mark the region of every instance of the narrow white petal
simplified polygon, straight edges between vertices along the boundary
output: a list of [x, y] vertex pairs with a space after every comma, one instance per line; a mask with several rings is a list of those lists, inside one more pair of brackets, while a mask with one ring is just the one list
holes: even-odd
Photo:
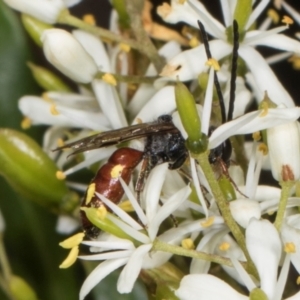
[[143, 194], [145, 199], [145, 208], [148, 221], [150, 223], [156, 215], [157, 213], [159, 202], [161, 192], [164, 181], [168, 167], [168, 163], [164, 163], [155, 167], [151, 172], [147, 180], [144, 190]]
[[239, 54], [245, 61], [249, 69], [253, 75], [254, 79], [258, 89], [260, 90], [259, 101], [263, 99], [264, 93], [266, 90], [271, 100], [277, 104], [284, 104], [288, 107], [294, 107], [294, 103], [291, 97], [282, 85], [264, 59], [254, 48], [247, 46], [241, 46], [239, 50]]
[[176, 296], [180, 298], [180, 300], [221, 300], [245, 300], [249, 298], [237, 292], [230, 286], [222, 280], [218, 278], [211, 275], [205, 274], [186, 275], [181, 281], [179, 289], [175, 293]]
[[250, 28], [252, 24], [256, 21], [258, 17], [262, 12], [268, 4], [271, 1], [269, 0], [264, 0], [260, 2], [253, 11], [250, 16], [244, 29], [246, 31]]
[[123, 269], [120, 275], [118, 280], [117, 287], [118, 292], [122, 294], [131, 292], [134, 284], [140, 272], [142, 265], [144, 256], [151, 250], [152, 246], [152, 244], [147, 244], [149, 245], [143, 245], [139, 247], [134, 251], [125, 267]]
[[150, 241], [149, 237], [137, 230], [128, 225], [124, 222], [113, 215], [108, 215], [107, 218], [113, 222], [121, 229], [126, 233], [138, 241], [142, 243], [149, 243]]
[[122, 186], [126, 195], [130, 201], [133, 207], [135, 212], [137, 215], [139, 220], [141, 221], [144, 226], [147, 225], [148, 220], [145, 214], [133, 193], [123, 179], [120, 177], [119, 179]]
[[80, 300], [83, 300], [92, 289], [104, 278], [109, 274], [121, 266], [127, 263], [128, 259], [129, 258], [122, 258], [120, 259], [116, 259], [105, 261], [98, 265], [89, 275], [84, 282], [81, 288], [79, 295]]
[[139, 119], [143, 122], [152, 122], [158, 118], [160, 116], [164, 114], [169, 114], [176, 109], [175, 95], [174, 86], [166, 86], [158, 91], [143, 107], [139, 113], [137, 115], [134, 120], [133, 124], [137, 124], [136, 123]]
[[148, 231], [149, 236], [151, 240], [154, 240], [156, 236], [159, 229], [160, 224], [176, 210], [187, 198], [191, 192], [191, 189], [188, 185], [177, 192], [165, 202], [163, 206], [159, 209], [157, 213], [149, 224]]
[[118, 249], [129, 250], [135, 249], [135, 248], [132, 242], [128, 240], [122, 239], [115, 237], [113, 238], [117, 241], [82, 241], [81, 244], [89, 246], [94, 247], [112, 250]]
[[113, 129], [121, 128], [128, 126], [126, 118], [115, 87], [99, 79], [92, 80], [92, 86], [95, 93], [100, 106], [105, 115], [109, 120]]
[[123, 258], [128, 258], [133, 252], [133, 250], [126, 250], [124, 251], [113, 251], [105, 253], [89, 255], [78, 256], [80, 259], [89, 261], [102, 260], [116, 259]]
[[253, 218], [250, 222], [246, 230], [246, 242], [247, 248], [252, 259], [258, 271], [261, 282], [261, 287], [267, 295], [269, 299], [273, 299], [276, 284], [277, 280], [277, 271], [281, 255], [282, 248], [281, 247], [281, 241], [279, 237], [278, 233], [274, 226], [267, 220], [258, 220]]
[[136, 230], [140, 230], [143, 229], [141, 225], [136, 221], [128, 214], [117, 205], [110, 200], [108, 199], [104, 196], [103, 195], [96, 192], [97, 197], [109, 208], [110, 208], [113, 213], [117, 215], [120, 219], [129, 225]]
[[282, 298], [283, 292], [285, 288], [287, 281], [290, 265], [290, 261], [291, 259], [290, 254], [286, 254], [281, 270], [278, 280], [276, 288], [274, 295], [274, 298], [271, 300], [281, 300]]
[[294, 121], [298, 119], [300, 115], [300, 108], [296, 107], [291, 108], [283, 108], [269, 109], [267, 115], [261, 116], [261, 111], [256, 111], [245, 114], [245, 115], [234, 120], [226, 123], [220, 126], [215, 130], [213, 132], [209, 139], [209, 149], [213, 149], [219, 145], [228, 138], [233, 135], [243, 134], [247, 134], [283, 124]]

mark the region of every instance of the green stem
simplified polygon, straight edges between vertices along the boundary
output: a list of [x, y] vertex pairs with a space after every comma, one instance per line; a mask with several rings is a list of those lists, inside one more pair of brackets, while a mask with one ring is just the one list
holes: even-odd
[[118, 34], [116, 34], [106, 29], [89, 24], [80, 19], [75, 17], [70, 14], [68, 10], [62, 11], [57, 20], [57, 23], [72, 26], [93, 34], [105, 40], [121, 43], [128, 45], [132, 48], [135, 49], [144, 54], [148, 57], [159, 71], [162, 67], [161, 63], [157, 63], [159, 55], [158, 54], [154, 55], [152, 49], [149, 49], [149, 44], [144, 44], [140, 41], [135, 40], [126, 38]]
[[[153, 244], [152, 252], [153, 251], [160, 251], [167, 252], [182, 256], [194, 258], [212, 262], [219, 264], [224, 265], [231, 267], [233, 267], [231, 260], [228, 258], [222, 257], [218, 255], [209, 254], [207, 253], [194, 250], [186, 249], [182, 247], [174, 245], [168, 244], [159, 240], [160, 239], [156, 239]], [[243, 266], [246, 264], [242, 262]]]
[[138, 43], [144, 46], [147, 52], [146, 53], [150, 60], [154, 65], [159, 73], [165, 64], [165, 59], [159, 55], [157, 49], [156, 49], [144, 28], [141, 18], [144, 4], [144, 0], [125, 0], [125, 4], [127, 12], [130, 18], [131, 28], [135, 36]]
[[278, 209], [274, 225], [278, 231], [280, 231], [284, 217], [284, 214], [286, 209], [287, 203], [291, 188], [293, 187], [294, 183], [294, 181], [281, 181], [280, 183], [281, 187], [282, 187], [280, 200]]
[[208, 156], [207, 153], [201, 153], [195, 157], [202, 169], [210, 186], [213, 196], [217, 203], [219, 209], [224, 220], [226, 224], [229, 228], [234, 237], [244, 253], [247, 260], [247, 269], [249, 273], [258, 278], [258, 274], [246, 247], [245, 238], [240, 228], [235, 221], [232, 216], [230, 211], [229, 204], [226, 200], [223, 194], [215, 177], [215, 175], [208, 160]]

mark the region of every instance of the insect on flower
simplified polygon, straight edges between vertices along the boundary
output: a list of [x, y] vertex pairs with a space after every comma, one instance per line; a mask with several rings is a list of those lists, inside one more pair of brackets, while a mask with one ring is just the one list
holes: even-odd
[[[59, 150], [67, 148], [71, 148], [74, 150], [73, 154], [100, 148], [140, 138], [145, 138], [145, 147], [143, 152], [127, 147], [118, 149], [112, 154], [107, 163], [100, 168], [91, 182], [90, 187], [85, 195], [81, 205], [83, 207], [94, 207], [98, 208], [105, 205], [94, 193], [96, 192], [103, 195], [111, 201], [118, 204], [123, 196], [124, 191], [119, 180], [119, 176], [128, 184], [132, 174], [137, 165], [142, 161], [141, 171], [137, 180], [136, 185], [137, 198], [139, 199], [144, 187], [144, 184], [151, 170], [156, 166], [165, 162], [169, 163], [169, 169], [175, 169], [180, 168], [187, 158], [188, 153], [185, 146], [185, 142], [180, 132], [174, 125], [170, 115], [161, 115], [156, 122], [138, 124], [115, 130], [105, 132], [91, 136], [82, 139], [55, 149]], [[81, 211], [82, 226], [87, 236], [91, 238], [96, 238], [101, 231], [91, 223], [86, 217], [85, 212]]]

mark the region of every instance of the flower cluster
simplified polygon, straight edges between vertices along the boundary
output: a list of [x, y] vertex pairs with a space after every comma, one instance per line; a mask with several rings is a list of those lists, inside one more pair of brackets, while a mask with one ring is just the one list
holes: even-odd
[[[119, 293], [130, 293], [139, 275], [150, 287], [154, 286], [157, 299], [202, 299], [281, 299], [288, 280], [297, 281], [289, 275], [290, 263], [300, 273], [299, 254], [300, 243], [299, 220], [300, 139], [299, 126], [300, 109], [272, 70], [270, 64], [300, 53], [300, 42], [283, 34], [293, 21], [285, 16], [281, 26], [273, 26], [277, 11], [266, 11], [270, 0], [254, 1], [220, 0], [224, 23], [214, 18], [203, 4], [196, 0], [171, 0], [170, 4], [164, 3], [155, 10], [163, 21], [171, 24], [184, 23], [187, 29], [181, 34], [153, 21], [150, 14], [151, 4], [147, 0], [140, 12], [127, 1], [120, 6], [116, 3], [111, 13], [110, 32], [71, 16], [67, 8], [79, 1], [43, 0], [36, 1], [4, 0], [9, 6], [27, 15], [23, 17], [45, 22], [43, 30], [37, 32], [27, 28], [32, 36], [38, 36], [46, 59], [63, 74], [75, 82], [78, 89], [62, 88], [60, 79], [51, 73], [54, 84], [43, 83], [46, 92], [39, 96], [23, 96], [19, 101], [19, 108], [24, 116], [23, 127], [42, 124], [49, 126], [44, 136], [43, 149], [57, 166], [57, 179], [65, 180], [68, 189], [75, 190], [83, 199], [79, 212], [79, 204], [68, 211], [59, 210], [60, 215], [57, 228], [59, 232], [70, 233], [78, 229], [80, 213], [84, 230], [61, 243], [62, 247], [72, 250], [60, 267], [68, 268], [77, 260], [102, 261], [87, 277], [80, 290], [80, 299], [84, 299], [97, 284], [116, 269], [121, 268], [116, 288]], [[174, 132], [180, 133], [185, 141], [184, 152], [188, 157], [178, 171], [172, 168], [182, 157], [162, 157], [151, 151], [152, 158], [143, 147], [146, 141], [134, 139], [129, 146], [143, 153], [138, 176], [133, 169], [128, 177], [122, 174], [129, 168], [127, 163], [112, 163], [112, 154], [116, 153], [118, 141], [129, 141], [124, 134], [129, 132], [135, 138], [150, 138], [134, 133], [147, 123], [156, 124], [161, 115], [172, 115], [174, 126], [166, 132], [169, 136], [165, 152], [174, 146], [170, 141]], [[93, 168], [101, 160], [102, 166], [90, 185], [68, 180], [68, 176], [85, 168]], [[268, 170], [278, 186], [261, 185], [260, 178], [263, 169]], [[266, 46], [282, 52], [267, 59], [258, 51], [257, 46]], [[199, 43], [199, 20], [211, 38], [209, 42], [210, 58], [205, 40]], [[176, 260], [170, 260], [174, 254], [192, 258], [184, 271]], [[276, 7], [287, 11], [298, 21], [296, 12], [284, 1], [276, 1]], [[62, 140], [69, 142], [75, 153], [67, 160], [72, 151], [51, 152], [55, 148], [65, 149]], [[246, 287], [246, 296], [224, 281], [229, 277], [236, 281], [235, 287]], [[52, 26], [56, 23], [71, 25], [77, 28], [69, 32]], [[224, 160], [225, 147], [228, 143], [234, 150], [233, 157]], [[148, 36], [165, 41], [158, 51]], [[90, 239], [85, 225], [97, 230], [97, 235]], [[31, 65], [38, 78], [47, 71]], [[218, 263], [224, 272], [219, 276], [211, 264]], [[285, 292], [293, 297], [286, 299], [299, 299], [300, 295], [293, 290]], [[219, 83], [223, 99], [213, 88]], [[150, 137], [166, 134], [150, 130]], [[80, 140], [96, 132], [103, 132], [99, 135]], [[133, 32], [136, 38], [128, 39], [128, 31]], [[121, 204], [114, 194], [120, 191]], [[237, 70], [232, 67], [237, 54]], [[107, 176], [111, 182], [103, 188]], [[90, 253], [82, 255], [87, 245]], [[233, 53], [238, 40], [238, 53]], [[213, 161], [211, 153], [217, 153]]]

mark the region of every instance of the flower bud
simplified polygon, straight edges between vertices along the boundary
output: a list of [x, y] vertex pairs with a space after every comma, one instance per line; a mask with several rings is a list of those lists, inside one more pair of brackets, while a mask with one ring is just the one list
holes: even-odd
[[9, 286], [10, 286], [10, 290], [15, 300], [36, 300], [38, 299], [36, 294], [32, 288], [25, 280], [20, 277], [16, 276], [12, 276], [10, 279]]
[[31, 70], [32, 73], [36, 81], [41, 87], [47, 91], [52, 91], [69, 92], [71, 91], [69, 87], [56, 75], [52, 72], [45, 68], [34, 64], [29, 62], [27, 64]]
[[92, 81], [97, 72], [97, 67], [95, 62], [92, 58], [84, 49], [80, 43], [75, 39], [73, 35], [66, 31], [61, 29], [48, 29], [50, 30], [45, 30], [41, 38], [43, 43], [43, 47], [44, 53], [48, 61], [52, 64], [59, 70], [74, 81], [82, 83], [88, 83]]
[[20, 12], [25, 13], [46, 23], [50, 23], [51, 24], [55, 23], [59, 15], [62, 10], [67, 9], [63, 1], [64, 0], [4, 0], [5, 3], [14, 9]]
[[297, 122], [291, 122], [282, 125], [276, 126], [272, 128], [267, 129], [267, 140], [269, 152], [271, 167], [272, 174], [275, 179], [279, 181], [290, 181], [298, 180], [300, 176], [300, 159], [299, 155], [300, 151], [300, 139], [298, 126]]
[[0, 129], [0, 173], [11, 185], [14, 189], [25, 197], [34, 201], [55, 211], [58, 210], [64, 198], [68, 196], [68, 190], [64, 181], [58, 180], [55, 176], [57, 169], [54, 163], [44, 152], [37, 143], [25, 134], [9, 129]]

